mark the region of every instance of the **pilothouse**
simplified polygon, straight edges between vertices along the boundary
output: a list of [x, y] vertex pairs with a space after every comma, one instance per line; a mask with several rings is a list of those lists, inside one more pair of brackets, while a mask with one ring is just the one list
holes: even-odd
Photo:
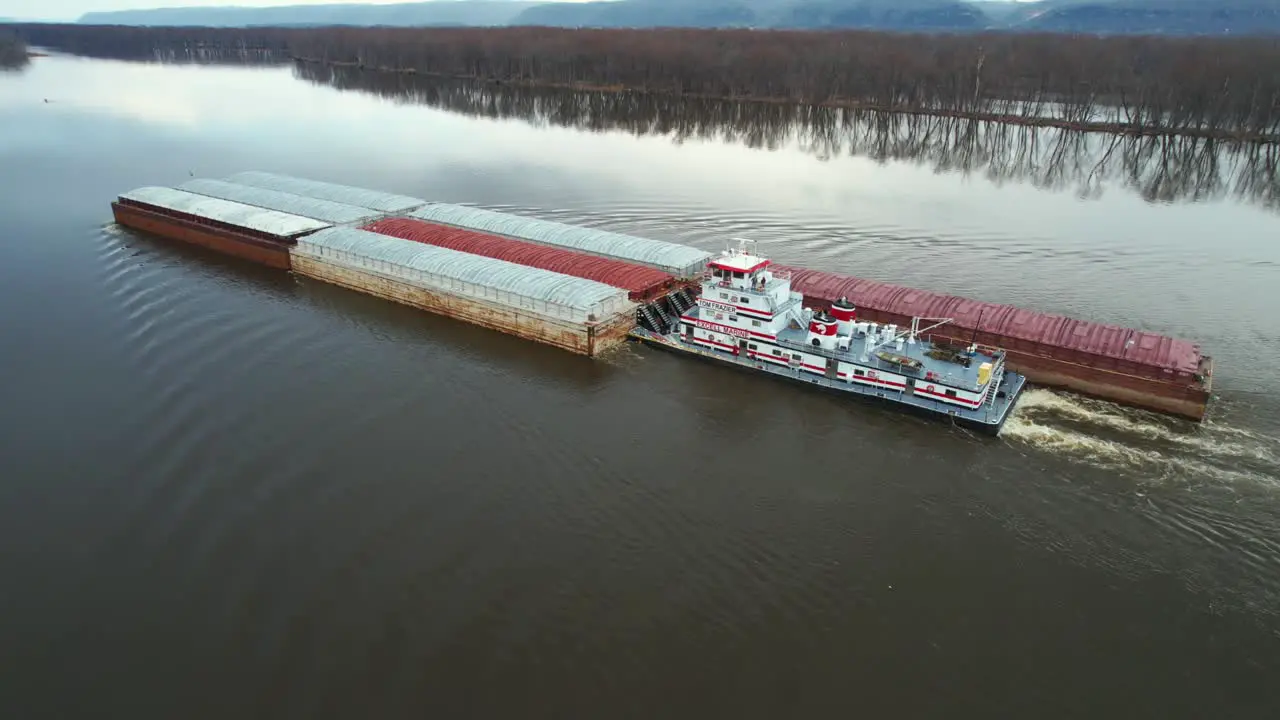
[[855, 304], [842, 297], [824, 309], [805, 308], [803, 294], [792, 290], [789, 273], [773, 267], [771, 261], [760, 255], [751, 241], [741, 240], [710, 262], [694, 298], [682, 291], [640, 311], [636, 336], [654, 344], [844, 393], [896, 403], [995, 434], [1002, 427], [1025, 384], [1025, 377], [1006, 369], [1004, 351], [973, 344], [961, 348], [930, 341], [929, 331], [950, 321], [946, 318], [914, 318], [909, 328], [860, 321]]

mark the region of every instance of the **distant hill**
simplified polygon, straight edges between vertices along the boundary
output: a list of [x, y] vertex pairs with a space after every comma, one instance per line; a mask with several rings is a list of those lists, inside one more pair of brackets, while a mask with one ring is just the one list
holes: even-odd
[[882, 0], [828, 0], [802, 1], [787, 6], [771, 24], [776, 27], [801, 28], [862, 28], [913, 31], [966, 30], [983, 30], [989, 23], [989, 19], [977, 4], [960, 0], [895, 0], [889, 3]]
[[1280, 0], [1042, 0], [1038, 2], [955, 0], [618, 0], [576, 3], [529, 0], [438, 0], [426, 2], [385, 5], [342, 4], [259, 8], [237, 7], [202, 7], [86, 13], [79, 22], [89, 24], [208, 26], [218, 27], [351, 25], [356, 26], [482, 26], [531, 25], [573, 27], [682, 27], [853, 28], [901, 31], [971, 31], [987, 29], [1100, 34], [1150, 33], [1155, 34], [1280, 34]]
[[652, 26], [794, 28], [861, 28], [895, 30], [971, 30], [985, 27], [988, 19], [975, 4], [961, 0], [700, 0], [615, 0], [606, 2], [568, 3], [549, 3], [527, 9], [516, 18], [514, 24], [571, 27], [629, 27]]
[[1280, 0], [1046, 0], [1043, 11], [1031, 13], [1010, 23], [1012, 29], [1074, 33], [1129, 34], [1267, 34], [1280, 33]]
[[746, 27], [760, 24], [758, 16], [746, 2], [731, 0], [715, 0], [711, 2], [693, 2], [679, 4], [648, 0], [618, 0], [606, 2], [565, 3], [545, 3], [523, 10], [511, 24], [562, 27]]

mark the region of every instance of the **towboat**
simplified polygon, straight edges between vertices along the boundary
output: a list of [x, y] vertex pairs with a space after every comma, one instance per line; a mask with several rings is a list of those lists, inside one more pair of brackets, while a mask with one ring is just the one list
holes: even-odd
[[947, 318], [913, 318], [909, 328], [859, 321], [855, 304], [842, 297], [823, 310], [805, 307], [803, 294], [792, 290], [789, 272], [773, 268], [770, 260], [760, 255], [752, 241], [741, 240], [712, 260], [697, 283], [639, 308], [633, 338], [666, 349], [860, 398], [892, 404], [996, 436], [1010, 415], [1026, 383], [1025, 377], [1006, 368], [1004, 350], [972, 344], [960, 346], [931, 339], [929, 332], [951, 321]]

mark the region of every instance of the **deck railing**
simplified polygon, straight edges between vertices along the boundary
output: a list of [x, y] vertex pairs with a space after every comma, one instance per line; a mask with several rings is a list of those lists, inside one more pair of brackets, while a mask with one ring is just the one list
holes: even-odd
[[[790, 270], [770, 270], [771, 277], [770, 281], [759, 286], [753, 285], [752, 288], [759, 287], [766, 289], [775, 287], [777, 283], [785, 281], [790, 281], [792, 274]], [[732, 279], [719, 278], [713, 275], [712, 269], [704, 269], [700, 276], [700, 280], [711, 280], [716, 286], [723, 287], [732, 287]]]

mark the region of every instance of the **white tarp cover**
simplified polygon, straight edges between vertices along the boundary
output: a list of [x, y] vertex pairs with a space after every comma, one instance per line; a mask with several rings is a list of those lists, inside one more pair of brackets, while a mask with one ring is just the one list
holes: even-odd
[[396, 278], [414, 285], [472, 296], [553, 317], [585, 321], [592, 313], [599, 319], [633, 308], [626, 291], [602, 283], [509, 262], [347, 227], [333, 227], [300, 239], [292, 252], [343, 266]]
[[222, 179], [227, 182], [284, 192], [372, 209], [385, 213], [401, 213], [425, 204], [426, 200], [368, 189], [324, 182], [259, 171], [245, 171]]
[[336, 224], [366, 223], [383, 217], [383, 213], [362, 207], [283, 192], [211, 179], [196, 179], [179, 185], [177, 189], [324, 221]]
[[331, 223], [309, 218], [165, 187], [143, 187], [121, 194], [121, 198], [206, 218], [276, 236], [289, 237], [316, 230], [331, 227]]

